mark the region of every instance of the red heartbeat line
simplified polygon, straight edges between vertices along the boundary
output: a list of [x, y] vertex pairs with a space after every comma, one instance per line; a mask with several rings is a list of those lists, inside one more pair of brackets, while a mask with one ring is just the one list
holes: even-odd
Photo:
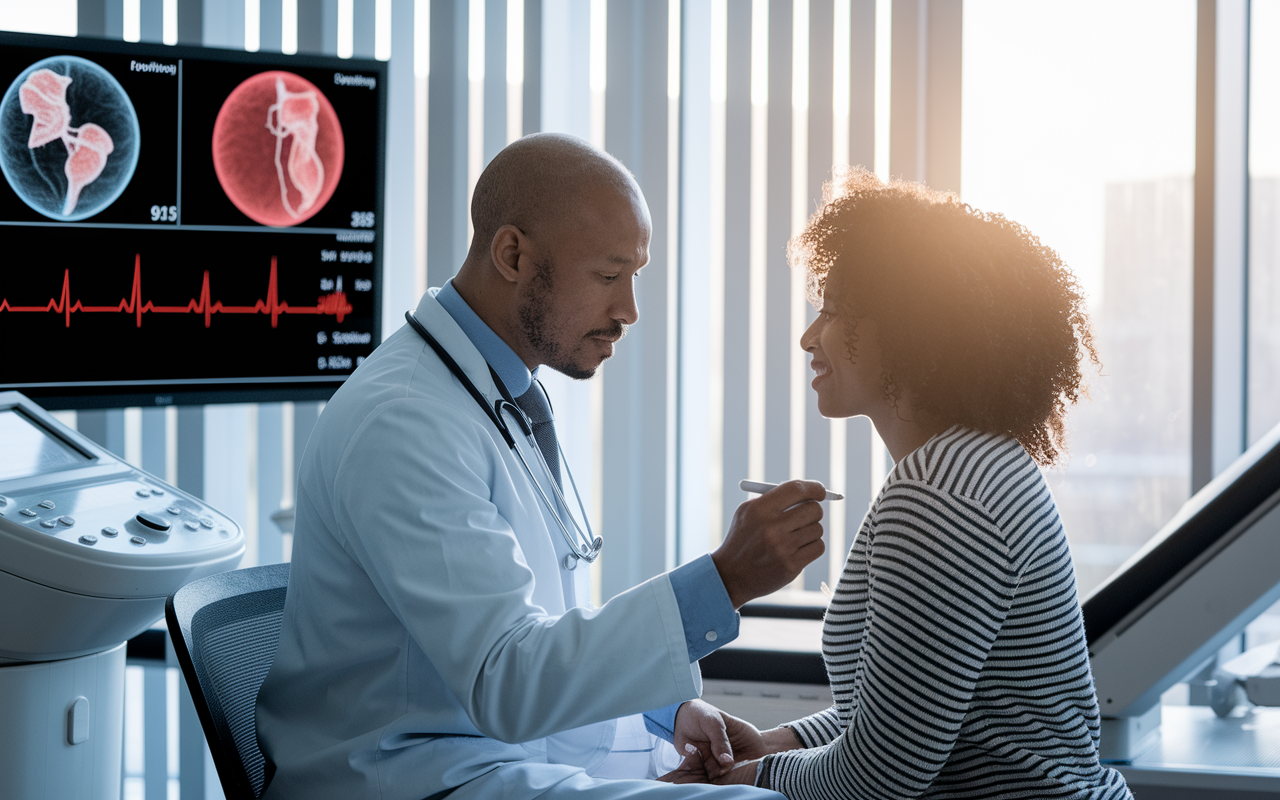
[[165, 306], [142, 300], [140, 254], [135, 257], [135, 265], [132, 288], [128, 298], [123, 298], [115, 305], [101, 306], [85, 305], [79, 300], [71, 301], [69, 269], [64, 270], [64, 280], [59, 298], [52, 298], [43, 306], [12, 306], [7, 299], [0, 299], [0, 312], [25, 313], [56, 313], [64, 316], [66, 327], [70, 327], [72, 313], [121, 313], [135, 315], [137, 327], [141, 328], [143, 313], [204, 315], [205, 328], [210, 327], [213, 314], [257, 314], [270, 315], [272, 328], [277, 327], [279, 315], [286, 314], [331, 315], [340, 323], [354, 309], [343, 291], [321, 295], [313, 306], [292, 307], [286, 302], [279, 302], [277, 288], [277, 258], [272, 256], [266, 299], [256, 301], [252, 306], [234, 306], [211, 300], [209, 271], [204, 271], [199, 297], [191, 299], [185, 305]]

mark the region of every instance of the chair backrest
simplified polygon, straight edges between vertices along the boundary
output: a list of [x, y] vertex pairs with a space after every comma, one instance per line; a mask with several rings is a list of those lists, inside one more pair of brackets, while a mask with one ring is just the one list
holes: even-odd
[[199, 579], [178, 589], [166, 601], [166, 619], [175, 652], [198, 713], [227, 800], [258, 800], [263, 788], [264, 759], [257, 742], [255, 718], [256, 696], [273, 660], [277, 647], [289, 574], [289, 564], [277, 564], [222, 573]]

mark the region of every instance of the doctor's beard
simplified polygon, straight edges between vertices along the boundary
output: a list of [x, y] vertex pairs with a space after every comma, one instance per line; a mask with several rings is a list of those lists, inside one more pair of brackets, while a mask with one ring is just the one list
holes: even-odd
[[[553, 276], [554, 266], [548, 258], [534, 263], [534, 275], [520, 303], [518, 314], [522, 331], [528, 343], [537, 355], [540, 363], [576, 380], [587, 380], [594, 376], [600, 363], [585, 368], [573, 360], [572, 356], [555, 338], [556, 332], [550, 319], [554, 295]], [[583, 341], [598, 338], [605, 338], [615, 342], [625, 337], [628, 326], [616, 321], [613, 326], [591, 330], [582, 337]]]

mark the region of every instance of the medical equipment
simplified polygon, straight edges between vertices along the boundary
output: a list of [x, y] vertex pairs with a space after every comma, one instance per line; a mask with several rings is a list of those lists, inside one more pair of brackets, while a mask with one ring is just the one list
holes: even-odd
[[1227, 718], [1241, 705], [1248, 703], [1258, 706], [1280, 707], [1280, 642], [1272, 641], [1249, 650], [1219, 666], [1213, 672], [1213, 678], [1208, 688], [1209, 704], [1219, 718]]
[[0, 601], [6, 613], [0, 614], [0, 798], [117, 798], [120, 791], [125, 642], [161, 618], [167, 595], [190, 580], [235, 567], [246, 549], [241, 527], [200, 500], [128, 464], [66, 426], [17, 391], [0, 393]]
[[1275, 427], [1188, 501], [1170, 522], [1081, 604], [1101, 714], [1101, 754], [1105, 760], [1132, 761], [1160, 742], [1162, 694], [1216, 654], [1262, 612], [1280, 599], [1280, 428]]
[[[0, 222], [9, 240], [22, 243], [22, 268], [5, 270], [0, 293], [0, 339], [24, 345], [23, 367], [0, 374], [0, 390], [19, 390], [48, 409], [327, 400], [381, 341], [389, 62], [368, 58], [238, 51], [184, 45], [0, 32], [0, 36], [0, 111], [5, 145], [0, 150]], [[182, 341], [182, 357], [170, 354], [174, 340]]]
[[[560, 457], [573, 490], [587, 530], [583, 531], [569, 510], [569, 506], [558, 484], [552, 481], [552, 490], [574, 528], [576, 536], [570, 532], [519, 448], [504, 418], [504, 414], [512, 414], [525, 437], [532, 438], [532, 426], [522, 410], [516, 405], [508, 390], [495, 373], [489, 368], [501, 396], [491, 408], [485, 397], [445, 349], [409, 311], [404, 315], [409, 324], [431, 347], [454, 376], [460, 381], [498, 430], [509, 447], [521, 463], [531, 483], [556, 521], [570, 550], [563, 563], [566, 569], [575, 569], [578, 559], [593, 563], [603, 548], [602, 538], [593, 535], [582, 499], [562, 451]], [[536, 442], [534, 447], [544, 468], [551, 474]]]

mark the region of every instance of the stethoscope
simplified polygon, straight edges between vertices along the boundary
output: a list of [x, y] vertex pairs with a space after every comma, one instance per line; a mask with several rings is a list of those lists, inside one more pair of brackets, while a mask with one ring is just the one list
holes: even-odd
[[551, 489], [574, 527], [574, 534], [570, 532], [519, 448], [503, 414], [512, 414], [522, 432], [533, 444], [546, 473], [550, 475], [550, 469], [541, 450], [532, 439], [532, 426], [524, 413], [516, 404], [503, 383], [490, 366], [490, 372], [501, 396], [492, 406], [453, 358], [416, 318], [410, 310], [405, 315], [407, 321], [435, 352], [450, 371], [463, 385], [499, 431], [503, 438], [522, 465], [531, 483], [557, 523], [570, 549], [562, 563], [566, 570], [576, 569], [578, 559], [593, 563], [603, 548], [602, 538], [594, 536], [579, 492], [562, 450], [557, 442], [562, 464], [571, 484], [587, 530], [583, 531], [569, 511], [569, 506], [558, 484], [552, 480]]

